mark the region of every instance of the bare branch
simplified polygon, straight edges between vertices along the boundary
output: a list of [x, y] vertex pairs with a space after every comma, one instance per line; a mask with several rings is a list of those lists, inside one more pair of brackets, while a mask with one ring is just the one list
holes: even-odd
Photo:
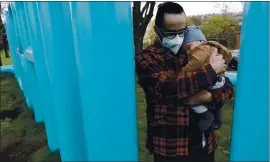
[[156, 3], [151, 1], [150, 4], [150, 8], [149, 12], [144, 18], [144, 20], [143, 20], [141, 25], [144, 26], [146, 25], [147, 26], [151, 19], [153, 15], [154, 8], [155, 4]]
[[148, 25], [153, 15], [154, 10], [155, 2], [145, 2], [145, 3], [141, 10], [141, 3], [136, 1], [134, 2], [133, 3], [133, 25], [134, 37], [135, 49], [135, 53], [136, 53], [140, 52], [143, 48], [143, 39]]
[[146, 2], [146, 3], [143, 8], [141, 14], [144, 15], [145, 15], [146, 12], [145, 12], [149, 7], [150, 2]]

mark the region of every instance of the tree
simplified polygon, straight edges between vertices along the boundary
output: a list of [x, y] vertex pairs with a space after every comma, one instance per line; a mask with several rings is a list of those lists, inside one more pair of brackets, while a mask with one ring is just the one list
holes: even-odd
[[188, 26], [193, 25], [194, 25], [194, 24], [191, 17], [187, 17], [186, 21]]
[[9, 50], [7, 38], [6, 31], [5, 27], [2, 21], [2, 15], [6, 6], [6, 3], [2, 2], [0, 4], [1, 13], [0, 14], [0, 30], [2, 34], [2, 38], [0, 38], [1, 39], [2, 39], [4, 50], [6, 59], [7, 58], [11, 57], [9, 55], [8, 48]]
[[216, 3], [215, 3], [214, 7], [220, 9], [222, 14], [222, 15], [226, 15], [227, 14], [229, 9], [229, 5], [225, 2], [218, 2]]
[[197, 26], [201, 25], [202, 23], [202, 16], [192, 16], [191, 19], [193, 24]]
[[[144, 6], [143, 7], [141, 5], [141, 2], [139, 1], [134, 1], [133, 4], [133, 28], [134, 36], [135, 54], [136, 54], [142, 51], [143, 47], [143, 39], [146, 32], [147, 27], [153, 15], [155, 4], [155, 2], [146, 2]], [[141, 6], [143, 8], [141, 10]]]
[[204, 33], [206, 37], [219, 38], [224, 38], [229, 42], [231, 47], [235, 44], [235, 40], [234, 31], [239, 31], [240, 29], [239, 23], [234, 19], [234, 17], [228, 14], [224, 15], [214, 15], [210, 17], [205, 18], [203, 25], [201, 27], [202, 32]]

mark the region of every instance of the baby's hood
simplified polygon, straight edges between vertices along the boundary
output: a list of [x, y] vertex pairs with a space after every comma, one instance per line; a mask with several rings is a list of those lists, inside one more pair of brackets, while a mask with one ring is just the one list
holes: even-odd
[[202, 45], [208, 45], [214, 47], [218, 49], [218, 53], [222, 55], [223, 55], [224, 61], [225, 59], [225, 63], [227, 66], [230, 62], [232, 58], [232, 54], [230, 50], [221, 44], [215, 41], [206, 41], [201, 44]]

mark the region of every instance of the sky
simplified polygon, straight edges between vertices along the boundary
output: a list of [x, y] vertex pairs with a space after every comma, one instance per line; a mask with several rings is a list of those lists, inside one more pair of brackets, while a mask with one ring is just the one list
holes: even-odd
[[[215, 13], [220, 13], [222, 9], [223, 4], [227, 5], [228, 7], [228, 12], [242, 12], [243, 10], [242, 2], [176, 2], [178, 3], [183, 7], [187, 15], [188, 16], [204, 14]], [[157, 8], [158, 4], [159, 4], [163, 2], [158, 2], [156, 3], [155, 12], [154, 10], [155, 14], [157, 12]], [[220, 4], [221, 7], [219, 8], [214, 7], [218, 4]]]

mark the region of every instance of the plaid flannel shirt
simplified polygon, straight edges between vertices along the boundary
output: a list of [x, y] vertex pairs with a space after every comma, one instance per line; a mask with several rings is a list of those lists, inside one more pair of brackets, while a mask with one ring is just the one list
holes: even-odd
[[[216, 82], [217, 76], [210, 64], [196, 71], [192, 72], [181, 73], [181, 68], [187, 63], [187, 59], [185, 55], [180, 55], [177, 57], [169, 51], [160, 46], [160, 44], [155, 43], [155, 44], [145, 49], [140, 53], [135, 56], [136, 69], [138, 76], [138, 81], [140, 85], [144, 90], [147, 104], [147, 130], [146, 147], [152, 154], [163, 156], [188, 156], [189, 152], [189, 135], [190, 115], [191, 107], [184, 104], [184, 99], [195, 93], [198, 89], [206, 89], [214, 83]], [[218, 104], [216, 108], [220, 108], [233, 94], [233, 86], [228, 79], [223, 89], [212, 90], [213, 104]], [[208, 152], [211, 153], [217, 146], [217, 137], [215, 132], [211, 131], [207, 138], [207, 142]]]

